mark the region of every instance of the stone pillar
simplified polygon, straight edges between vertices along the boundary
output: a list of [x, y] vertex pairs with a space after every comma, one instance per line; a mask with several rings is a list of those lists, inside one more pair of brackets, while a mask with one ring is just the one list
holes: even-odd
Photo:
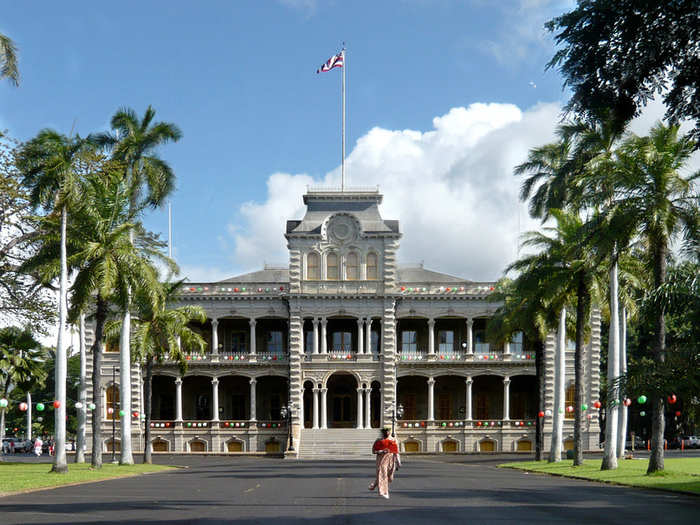
[[363, 390], [361, 387], [357, 389], [357, 429], [363, 429]]
[[428, 354], [435, 354], [435, 330], [434, 332], [435, 324], [435, 319], [428, 319]]
[[364, 390], [365, 397], [364, 412], [365, 423], [364, 425], [365, 429], [371, 429], [371, 386]]
[[467, 328], [467, 354], [472, 355], [474, 351], [473, 338], [473, 319], [468, 317], [466, 322]]
[[467, 376], [466, 383], [466, 395], [465, 418], [468, 422], [472, 420], [472, 392], [473, 380], [471, 376]]
[[507, 339], [504, 343], [503, 348], [503, 354], [505, 355], [509, 355], [511, 354], [510, 349], [510, 343]]
[[256, 319], [249, 319], [250, 331], [250, 345], [249, 352], [251, 356], [256, 354]]
[[182, 378], [175, 378], [176, 394], [176, 408], [175, 421], [180, 422], [183, 420], [182, 415]]
[[504, 388], [503, 414], [503, 420], [510, 420], [509, 413], [509, 393], [510, 379], [507, 375], [503, 380]]
[[319, 352], [319, 342], [318, 340], [319, 336], [318, 327], [319, 323], [318, 319], [314, 318], [312, 321], [313, 329], [313, 354], [318, 354]]
[[320, 390], [314, 386], [313, 391], [313, 414], [312, 429], [319, 429], [319, 396]]
[[214, 318], [212, 320], [212, 335], [211, 342], [212, 340], [211, 349], [211, 354], [218, 354], [218, 319]]
[[363, 326], [364, 323], [362, 317], [357, 320], [358, 335], [357, 336], [357, 354], [359, 355], [364, 354], [364, 349]]
[[257, 382], [255, 378], [250, 378], [250, 414], [249, 421], [256, 421], [256, 384]]
[[327, 320], [324, 316], [324, 318], [321, 318], [321, 354], [327, 354]]
[[371, 342], [371, 329], [372, 319], [368, 318], [365, 322], [365, 353], [370, 354], [372, 353]]
[[428, 386], [428, 421], [434, 421], [434, 391], [435, 379], [432, 377], [430, 377], [427, 382]]
[[328, 389], [323, 387], [320, 391], [321, 395], [321, 429], [327, 429], [327, 393]]
[[212, 406], [213, 414], [212, 421], [216, 422], [219, 421], [219, 398], [218, 391], [219, 381], [216, 377], [212, 379], [212, 401], [213, 399]]

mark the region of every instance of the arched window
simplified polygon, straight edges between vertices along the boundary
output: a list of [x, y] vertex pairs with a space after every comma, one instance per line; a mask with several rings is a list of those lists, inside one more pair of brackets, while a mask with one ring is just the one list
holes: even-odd
[[120, 402], [120, 398], [119, 385], [113, 385], [108, 386], [106, 390], [106, 411], [105, 418], [108, 420], [119, 419]]
[[314, 253], [309, 253], [307, 257], [307, 279], [312, 280], [317, 280], [320, 278], [319, 271], [319, 258], [318, 254]]
[[347, 280], [359, 280], [359, 258], [356, 252], [352, 252], [347, 255], [346, 264], [346, 276]]
[[575, 407], [575, 385], [571, 384], [566, 390], [565, 398], [565, 419], [574, 419], [574, 412], [569, 412], [566, 408], [570, 406]]
[[372, 253], [367, 255], [367, 280], [378, 280], [378, 259], [376, 254]]
[[339, 280], [338, 261], [338, 256], [334, 253], [330, 253], [327, 257], [327, 267], [326, 278], [329, 280]]

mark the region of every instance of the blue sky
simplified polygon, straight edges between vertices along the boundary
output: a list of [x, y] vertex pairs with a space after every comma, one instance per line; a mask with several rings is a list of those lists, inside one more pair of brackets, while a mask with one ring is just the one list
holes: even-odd
[[[21, 87], [15, 88], [5, 82], [0, 85], [0, 125], [18, 139], [29, 139], [43, 127], [84, 134], [105, 129], [116, 108], [127, 106], [142, 114], [149, 103], [157, 110], [157, 119], [176, 123], [183, 130], [184, 139], [159, 151], [173, 165], [179, 181], [174, 200], [176, 256], [186, 275], [198, 280], [216, 280], [271, 263], [285, 263], [284, 218], [300, 218], [305, 184], [337, 182], [340, 153], [340, 69], [318, 75], [315, 69], [347, 42], [349, 184], [379, 184], [385, 195], [384, 218], [401, 220], [404, 233], [401, 259], [477, 280], [495, 279], [514, 255], [517, 231], [529, 225], [517, 201], [517, 180], [512, 177], [512, 166], [523, 160], [528, 149], [550, 139], [565, 97], [557, 72], [543, 70], [555, 49], [542, 28], [544, 21], [572, 7], [571, 1], [525, 0], [454, 0], [340, 1], [307, 0], [199, 2], [142, 0], [113, 2], [11, 2], [4, 5], [0, 31], [13, 38], [20, 51]], [[167, 232], [165, 210], [149, 214], [145, 223], [154, 231]]]

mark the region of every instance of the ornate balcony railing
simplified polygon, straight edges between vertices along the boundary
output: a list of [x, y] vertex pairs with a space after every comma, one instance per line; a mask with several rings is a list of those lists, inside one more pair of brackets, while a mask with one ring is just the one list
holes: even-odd
[[332, 281], [328, 280], [320, 281], [312, 281], [306, 280], [301, 282], [301, 292], [307, 294], [348, 294], [352, 295], [361, 294], [366, 294], [371, 295], [383, 293], [383, 284], [378, 281]]
[[487, 430], [485, 429], [501, 430], [505, 428], [523, 428], [534, 429], [535, 421], [531, 419], [514, 419], [510, 420], [490, 419], [478, 419], [468, 420], [460, 419], [456, 420], [444, 419], [439, 419], [434, 421], [420, 420], [403, 420], [397, 421], [397, 428], [404, 429], [415, 428], [436, 430], [463, 429]]

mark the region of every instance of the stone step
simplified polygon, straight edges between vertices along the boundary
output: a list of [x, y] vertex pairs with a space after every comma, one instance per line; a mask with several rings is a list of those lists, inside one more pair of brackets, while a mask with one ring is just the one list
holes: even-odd
[[373, 429], [303, 429], [301, 435], [301, 442], [299, 448], [299, 459], [372, 459], [371, 447], [374, 440], [379, 437], [379, 430]]

